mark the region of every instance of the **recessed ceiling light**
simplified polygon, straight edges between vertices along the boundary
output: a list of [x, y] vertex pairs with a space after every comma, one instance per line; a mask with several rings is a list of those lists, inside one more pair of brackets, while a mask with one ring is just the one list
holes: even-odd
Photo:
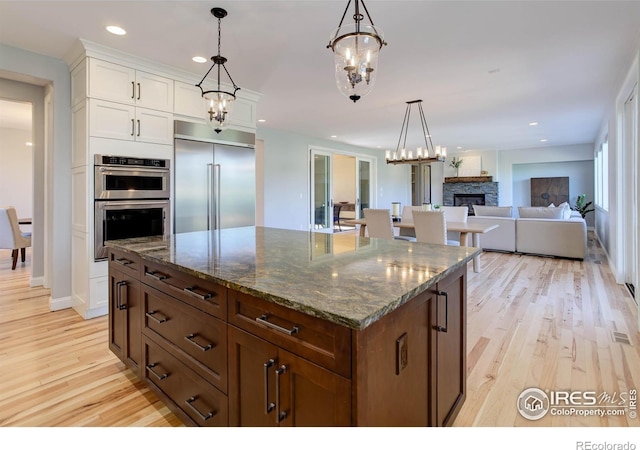
[[331, 138], [337, 138], [337, 135], [332, 135]]
[[25, 145], [29, 147], [33, 146], [33, 143], [31, 142], [26, 142], [26, 143]]
[[457, 149], [459, 149], [459, 150], [463, 148], [464, 147], [458, 146]]
[[258, 119], [258, 122], [262, 123], [266, 122], [266, 119]]
[[196, 56], [192, 58], [193, 61], [197, 63], [203, 63], [207, 62], [207, 59], [201, 56]]
[[545, 139], [540, 139], [540, 142], [546, 142], [549, 140]]
[[538, 124], [538, 122], [531, 122], [530, 121], [529, 126], [537, 126]]
[[113, 26], [107, 26], [106, 29], [111, 33], [117, 35], [126, 35], [126, 31], [122, 28], [117, 26], [115, 26], [111, 25]]

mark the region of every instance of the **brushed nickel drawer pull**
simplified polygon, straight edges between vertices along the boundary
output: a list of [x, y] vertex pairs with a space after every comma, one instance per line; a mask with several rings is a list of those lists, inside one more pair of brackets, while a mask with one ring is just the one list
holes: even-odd
[[145, 313], [145, 316], [151, 319], [157, 323], [160, 324], [164, 323], [168, 321], [168, 319], [167, 317], [163, 317], [159, 318], [155, 317], [155, 313], [156, 314], [159, 312], [154, 310]]
[[186, 404], [204, 421], [208, 420], [213, 417], [216, 413], [215, 411], [211, 411], [206, 414], [202, 414], [192, 403], [199, 397], [195, 396], [192, 396], [185, 401]]
[[146, 271], [144, 276], [148, 276], [157, 281], [162, 281], [166, 279], [168, 277], [167, 276], [163, 274], [156, 271], [150, 271], [152, 272]]
[[269, 413], [274, 410], [275, 406], [274, 402], [269, 402], [268, 381], [268, 376], [269, 370], [275, 363], [275, 359], [270, 359], [264, 363], [264, 382], [265, 390], [264, 388], [265, 396], [265, 415]]
[[158, 364], [154, 363], [153, 363], [146, 366], [146, 369], [152, 374], [160, 381], [165, 379], [169, 377], [169, 373], [158, 374], [153, 369]]
[[286, 372], [287, 368], [285, 365], [281, 365], [275, 372], [276, 376], [276, 403], [275, 407], [276, 411], [276, 423], [278, 424], [287, 417], [287, 411], [280, 411], [280, 376]]
[[204, 352], [210, 350], [215, 347], [215, 344], [210, 343], [205, 346], [200, 345], [199, 343], [195, 341], [196, 334], [190, 334], [186, 336], [185, 335], [185, 339], [197, 347]]
[[203, 295], [202, 294], [198, 294], [195, 290], [197, 286], [188, 286], [183, 289], [183, 291], [199, 299], [203, 300], [207, 300], [213, 297], [215, 295], [212, 293], [207, 293]]
[[268, 317], [267, 314], [263, 314], [263, 315], [255, 319], [257, 322], [275, 330], [281, 332], [290, 336], [299, 332], [298, 326], [293, 326], [290, 330], [272, 323], [268, 321]]
[[118, 258], [113, 261], [121, 265], [126, 266], [131, 264], [134, 262], [124, 258]]

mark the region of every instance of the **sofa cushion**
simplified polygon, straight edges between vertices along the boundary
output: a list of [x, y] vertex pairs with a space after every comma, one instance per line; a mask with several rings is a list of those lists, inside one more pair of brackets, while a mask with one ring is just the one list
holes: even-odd
[[518, 207], [519, 217], [522, 218], [532, 218], [553, 219], [562, 220], [564, 217], [564, 208], [552, 207]]
[[498, 206], [490, 206], [474, 205], [473, 208], [475, 216], [503, 217], [512, 217], [512, 206], [506, 206], [502, 207]]

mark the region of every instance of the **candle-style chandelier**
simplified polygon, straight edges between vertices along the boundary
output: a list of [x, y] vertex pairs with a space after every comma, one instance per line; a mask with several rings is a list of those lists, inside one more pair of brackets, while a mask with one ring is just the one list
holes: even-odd
[[[375, 83], [378, 55], [382, 46], [388, 44], [384, 41], [382, 30], [374, 25], [363, 0], [354, 0], [354, 13], [353, 18], [355, 23], [342, 26], [352, 0], [349, 0], [338, 27], [336, 31], [332, 33], [327, 48], [331, 49], [334, 53], [336, 83], [340, 92], [354, 102], [370, 93]], [[361, 23], [365, 17], [360, 11], [360, 3], [371, 25]], [[352, 26], [354, 31], [349, 30]]]
[[[446, 147], [434, 146], [431, 138], [422, 107], [422, 100], [408, 101], [398, 143], [395, 151], [387, 150], [385, 156], [387, 164], [416, 164], [436, 162], [444, 162], [446, 158]], [[424, 148], [418, 146], [415, 151], [406, 149], [406, 143], [411, 113], [411, 107], [417, 103], [425, 144]]]
[[[207, 103], [208, 123], [218, 134], [227, 125], [233, 102], [236, 98], [235, 94], [240, 89], [234, 82], [225, 66], [228, 59], [220, 55], [221, 43], [221, 19], [227, 16], [227, 12], [224, 8], [215, 7], [211, 9], [211, 14], [218, 19], [218, 54], [210, 58], [213, 64], [201, 80], [196, 86], [200, 88], [203, 97]], [[217, 89], [213, 90], [205, 90], [202, 86], [202, 84], [211, 71], [217, 66]], [[223, 90], [221, 86], [221, 69], [223, 69], [230, 81], [233, 88], [233, 92]]]

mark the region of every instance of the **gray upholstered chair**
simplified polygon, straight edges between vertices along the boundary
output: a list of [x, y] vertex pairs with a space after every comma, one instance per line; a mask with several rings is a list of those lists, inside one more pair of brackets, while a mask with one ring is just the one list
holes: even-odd
[[4, 207], [0, 209], [0, 248], [8, 249], [12, 249], [12, 270], [15, 270], [17, 263], [19, 249], [20, 250], [22, 263], [26, 258], [26, 247], [31, 247], [31, 232], [24, 233], [20, 230], [16, 211], [14, 207]]

